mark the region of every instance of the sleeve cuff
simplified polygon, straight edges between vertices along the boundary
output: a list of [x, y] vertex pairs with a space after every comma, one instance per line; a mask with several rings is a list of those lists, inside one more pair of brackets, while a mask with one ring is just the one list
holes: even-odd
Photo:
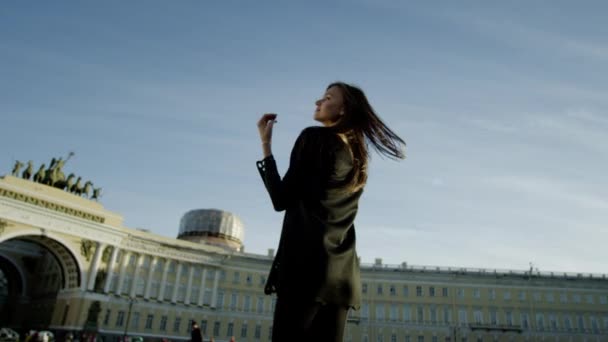
[[256, 163], [258, 170], [262, 171], [266, 171], [267, 167], [272, 163], [274, 163], [274, 159], [272, 155], [268, 155], [270, 156], [264, 158], [264, 159], [257, 161]]

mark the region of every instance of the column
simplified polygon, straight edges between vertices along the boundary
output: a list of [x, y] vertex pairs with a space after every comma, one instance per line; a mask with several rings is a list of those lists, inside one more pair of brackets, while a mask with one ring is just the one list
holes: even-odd
[[202, 272], [200, 289], [199, 294], [199, 296], [197, 304], [199, 306], [203, 306], [203, 301], [205, 292], [205, 288], [207, 269], [205, 268], [203, 268]]
[[211, 300], [210, 307], [214, 308], [216, 307], [218, 283], [219, 281], [219, 269], [215, 269], [214, 274], [214, 280], [212, 292], [212, 296]]
[[122, 288], [128, 265], [131, 253], [132, 252], [124, 251], [123, 255], [123, 259], [121, 263], [121, 266], [116, 293], [118, 295], [122, 294]]
[[110, 289], [112, 279], [114, 271], [114, 265], [115, 265], [119, 249], [115, 246], [113, 246], [113, 248], [110, 260], [107, 266], [107, 272], [105, 284], [104, 289], [104, 293], [108, 293]]
[[136, 290], [138, 282], [138, 278], [145, 256], [144, 254], [140, 254], [138, 257], [136, 264], [133, 275], [133, 279], [129, 295], [131, 298], [135, 298], [136, 294]]
[[176, 275], [175, 282], [172, 295], [171, 300], [172, 303], [176, 303], [177, 296], [180, 285], [180, 281], [182, 268], [182, 263], [178, 262], [177, 271]]
[[95, 283], [95, 279], [97, 275], [98, 269], [104, 249], [106, 245], [98, 241], [92, 263], [89, 269], [89, 276], [87, 290], [94, 290]]
[[157, 300], [162, 302], [164, 300], [164, 296], [165, 284], [166, 283], [169, 266], [172, 261], [171, 259], [165, 259], [165, 263], [161, 280], [159, 294], [157, 298]]
[[184, 304], [188, 305], [191, 301], [190, 299], [191, 295], [191, 291], [193, 278], [194, 270], [195, 266], [192, 264], [191, 263], [188, 276], [188, 280], [186, 292], [186, 297], [184, 301]]
[[152, 285], [152, 281], [153, 275], [157, 266], [158, 258], [157, 256], [154, 256], [150, 264], [150, 266], [147, 277], [147, 281], [145, 285], [144, 298], [144, 299], [148, 299], [150, 295], [150, 290]]

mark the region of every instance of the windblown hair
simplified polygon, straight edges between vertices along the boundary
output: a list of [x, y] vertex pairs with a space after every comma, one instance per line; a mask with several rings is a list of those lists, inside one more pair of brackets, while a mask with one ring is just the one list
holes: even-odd
[[365, 184], [367, 180], [367, 172], [369, 155], [368, 148], [369, 143], [380, 154], [393, 159], [404, 159], [405, 155], [404, 151], [406, 143], [383, 122], [373, 109], [363, 91], [359, 88], [355, 86], [341, 82], [334, 82], [326, 88], [336, 87], [339, 88], [343, 96], [344, 104], [344, 115], [337, 124], [331, 127], [338, 133], [345, 135], [348, 140], [353, 155], [354, 163], [353, 173], [350, 184], [347, 185], [349, 191], [356, 191], [362, 188]]

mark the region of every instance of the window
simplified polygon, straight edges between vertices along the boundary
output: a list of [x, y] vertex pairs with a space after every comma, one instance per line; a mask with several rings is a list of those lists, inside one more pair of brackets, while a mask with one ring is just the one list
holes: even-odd
[[200, 292], [198, 287], [192, 287], [191, 289], [191, 293], [189, 301], [191, 302], [189, 303], [198, 303], [198, 299], [199, 299]]
[[489, 313], [490, 313], [490, 324], [495, 325], [499, 324], [498, 323], [497, 311], [495, 309], [491, 309]]
[[109, 323], [109, 322], [111, 311], [110, 309], [107, 309], [106, 312], [103, 322], [104, 325], [108, 325]]
[[448, 289], [449, 288], [445, 287], [443, 288], [442, 289], [442, 296], [444, 297], [448, 297]]
[[156, 272], [162, 272], [163, 268], [165, 263], [163, 259], [159, 259], [156, 264], [155, 271]]
[[166, 331], [167, 317], [168, 316], [162, 316], [161, 319], [159, 329], [162, 331]]
[[416, 296], [419, 297], [423, 296], [423, 291], [422, 286], [416, 286]]
[[581, 303], [581, 298], [580, 294], [575, 294], [574, 293], [573, 298], [574, 303]]
[[391, 304], [390, 306], [389, 319], [392, 321], [397, 321], [398, 319], [398, 309], [397, 304]]
[[542, 313], [536, 313], [536, 321], [537, 329], [543, 331], [545, 327], [544, 320], [544, 314]]
[[567, 331], [571, 331], [572, 329], [572, 325], [571, 318], [569, 316], [565, 316], [564, 319], [564, 327]]
[[264, 286], [266, 282], [266, 277], [262, 275], [260, 277], [260, 285]]
[[219, 336], [220, 334], [220, 323], [219, 321], [215, 321], [214, 323], [213, 332], [213, 336]]
[[143, 278], [139, 278], [137, 282], [136, 291], [136, 296], [140, 296], [143, 297], [145, 288], [145, 284], [146, 282]]
[[404, 304], [403, 309], [403, 319], [406, 323], [407, 322], [411, 321], [411, 312], [410, 305], [408, 304]]
[[392, 333], [391, 336], [391, 342], [397, 342], [397, 338], [396, 334]]
[[211, 306], [212, 290], [208, 288], [207, 288], [205, 288], [203, 294], [203, 305]]
[[382, 295], [383, 293], [383, 288], [382, 284], [379, 284], [377, 287], [377, 293], [378, 295]]
[[549, 321], [550, 329], [552, 330], [556, 330], [558, 329], [558, 325], [557, 320], [555, 314], [550, 314], [549, 317]]
[[495, 289], [489, 289], [488, 292], [488, 296], [490, 300], [494, 300], [496, 297], [496, 293]]
[[584, 318], [582, 315], [578, 315], [577, 320], [578, 318], [578, 328], [579, 330], [583, 330], [585, 329], [585, 325]]
[[200, 327], [201, 331], [203, 335], [206, 334], [207, 322], [207, 320], [201, 320]]
[[524, 291], [520, 291], [518, 296], [520, 301], [525, 301], [526, 299], [526, 292]]
[[138, 329], [139, 325], [140, 312], [134, 312], [132, 315], [132, 316], [129, 323], [129, 327], [134, 329]]
[[251, 296], [249, 295], [245, 295], [244, 298], [243, 312], [247, 312], [251, 311]]
[[424, 342], [424, 337], [423, 335], [419, 335], [417, 341], [420, 342]]
[[529, 328], [529, 318], [527, 313], [523, 313], [519, 316], [521, 316], [521, 324], [522, 328], [527, 329]]
[[176, 272], [176, 263], [174, 262], [169, 261], [169, 267], [168, 272], [172, 274]]
[[434, 324], [438, 323], [437, 322], [437, 309], [435, 307], [431, 307], [430, 310], [430, 321]]
[[361, 318], [364, 319], [368, 319], [369, 317], [369, 304], [365, 303], [362, 303], [361, 306]]
[[406, 285], [404, 285], [403, 288], [403, 295], [404, 297], [408, 297], [409, 295], [409, 287]]
[[480, 324], [484, 323], [483, 322], [483, 315], [481, 310], [475, 310], [474, 313], [474, 317], [475, 323]]
[[[602, 305], [608, 304], [608, 297], [605, 295], [601, 295], [599, 298], [600, 304], [604, 304]], [[608, 325], [606, 328], [608, 329]]]
[[451, 323], [452, 319], [451, 315], [452, 313], [449, 307], [448, 306], [444, 306], [443, 311], [443, 322], [446, 323]]
[[566, 303], [568, 302], [568, 298], [567, 293], [561, 293], [560, 296], [560, 302], [562, 303]]
[[541, 294], [539, 292], [535, 292], [533, 295], [533, 299], [536, 301], [541, 301]]
[[593, 295], [589, 294], [585, 296], [586, 298], [586, 302], [589, 304], [594, 304], [594, 300]]
[[118, 327], [122, 327], [124, 323], [124, 316], [125, 312], [123, 311], [119, 311], [117, 317], [115, 326], [116, 325]]
[[179, 332], [181, 323], [181, 319], [180, 317], [176, 317], [174, 322], [173, 331], [175, 332]]
[[464, 298], [465, 294], [465, 292], [463, 288], [458, 288], [457, 291], [457, 297], [460, 298]]
[[391, 296], [395, 296], [396, 294], [396, 290], [394, 285], [392, 285], [391, 284], [390, 289], [389, 291]]
[[512, 313], [511, 311], [507, 311], [506, 310], [505, 315], [506, 324], [510, 326], [513, 325]]
[[261, 326], [260, 324], [256, 324], [256, 325], [254, 333], [254, 338], [256, 339], [260, 339], [261, 333]]
[[152, 329], [154, 315], [150, 314], [148, 314], [146, 320], [145, 329]]
[[229, 337], [233, 336], [234, 324], [233, 322], [229, 322], [227, 326], [226, 336]]
[[546, 299], [548, 303], [553, 303], [555, 301], [554, 294], [552, 293], [546, 293]]
[[407, 342], [411, 342], [411, 338], [410, 335], [405, 335], [405, 337], [404, 341]]
[[224, 304], [224, 292], [222, 291], [218, 291], [216, 295], [216, 308], [223, 308]]
[[367, 292], [367, 285], [368, 284], [364, 283], [362, 285], [362, 293], [366, 294]]
[[233, 283], [235, 283], [235, 284], [240, 282], [240, 272], [236, 271], [234, 273], [233, 279]]
[[182, 303], [185, 302], [186, 292], [186, 285], [183, 285], [183, 284], [179, 286], [177, 297], [177, 301], [182, 302]]
[[251, 274], [248, 274], [246, 279], [246, 283], [247, 285], [251, 285], [252, 283], [252, 278], [253, 278]]
[[598, 333], [599, 331], [599, 325], [597, 319], [593, 316], [590, 317], [591, 328], [594, 333]]
[[242, 338], [246, 338], [247, 336], [247, 323], [245, 320], [242, 324], [241, 329], [241, 336]]
[[384, 312], [384, 305], [382, 304], [376, 304], [376, 320], [381, 321], [382, 321], [385, 319]]
[[264, 309], [264, 297], [258, 297], [257, 302], [256, 309], [257, 313], [263, 313]]
[[511, 300], [511, 292], [509, 291], [505, 291], [503, 294], [503, 298], [506, 302], [507, 301]]
[[231, 295], [230, 310], [236, 310], [237, 304], [237, 299], [238, 294], [236, 293], [232, 293]]
[[477, 299], [481, 298], [480, 297], [480, 289], [478, 288], [474, 288], [473, 291], [473, 297]]
[[164, 297], [164, 300], [171, 300], [173, 292], [173, 289], [174, 287], [172, 283], [167, 283], [165, 286], [163, 297]]
[[269, 330], [268, 334], [269, 338], [272, 337], [272, 332], [273, 326], [271, 326], [273, 325], [269, 326]]
[[463, 325], [467, 324], [467, 314], [466, 309], [459, 309], [459, 322], [462, 326]]
[[417, 308], [417, 321], [418, 323], [422, 323], [424, 320], [424, 311], [422, 306], [420, 305], [418, 305]]

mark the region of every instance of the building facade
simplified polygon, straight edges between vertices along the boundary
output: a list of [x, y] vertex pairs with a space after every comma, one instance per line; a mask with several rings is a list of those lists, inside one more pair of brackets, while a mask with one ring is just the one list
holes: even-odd
[[[215, 341], [228, 341], [233, 335], [237, 341], [269, 341], [272, 330], [272, 319], [275, 297], [263, 295], [263, 288], [273, 256], [245, 253], [242, 248], [243, 224], [234, 216], [218, 210], [199, 210], [188, 212], [180, 222], [179, 239], [168, 238], [123, 226], [121, 215], [106, 210], [98, 202], [46, 185], [7, 175], [0, 179], [0, 325], [21, 329], [52, 329], [59, 337], [68, 332], [87, 331], [108, 340], [118, 339], [124, 335], [141, 336], [149, 340], [189, 340], [190, 320], [198, 321], [206, 340], [213, 335]], [[399, 265], [386, 265], [379, 259], [372, 264], [362, 264], [363, 302], [360, 311], [350, 311], [344, 341], [355, 342], [573, 341], [608, 341], [608, 282], [606, 275], [540, 272], [533, 270], [518, 271]]]

